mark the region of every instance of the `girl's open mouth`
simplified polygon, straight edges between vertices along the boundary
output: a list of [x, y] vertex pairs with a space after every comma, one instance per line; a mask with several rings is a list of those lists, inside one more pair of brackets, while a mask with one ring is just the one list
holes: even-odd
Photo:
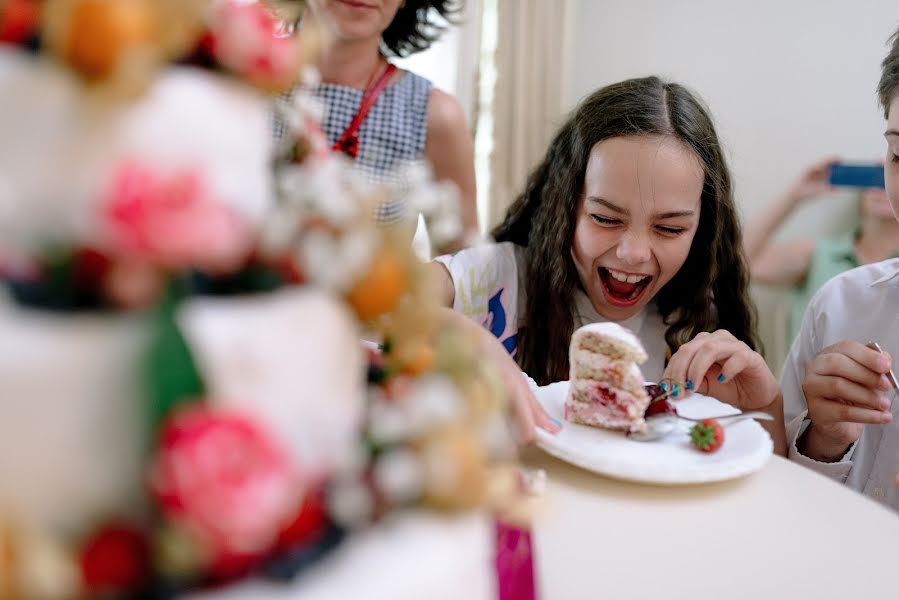
[[610, 304], [621, 307], [631, 307], [639, 301], [653, 278], [647, 275], [636, 275], [600, 267], [598, 271], [603, 295]]

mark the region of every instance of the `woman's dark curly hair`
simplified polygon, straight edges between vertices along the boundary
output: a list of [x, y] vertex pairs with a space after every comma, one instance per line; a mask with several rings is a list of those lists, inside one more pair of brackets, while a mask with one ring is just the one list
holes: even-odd
[[878, 87], [878, 94], [881, 106], [883, 107], [885, 118], [889, 118], [889, 110], [892, 100], [899, 91], [899, 30], [897, 30], [890, 39], [891, 47], [887, 55], [882, 63], [882, 72]]
[[530, 175], [525, 190], [510, 207], [503, 222], [492, 232], [498, 242], [509, 241], [524, 247], [526, 300], [523, 329], [519, 333], [517, 363], [541, 385], [568, 378], [568, 343], [574, 328], [574, 294], [581, 284], [570, 252], [581, 201], [590, 150], [601, 141], [618, 136], [649, 135], [674, 136], [693, 151], [703, 166], [704, 175], [699, 224], [687, 258], [678, 273], [657, 293], [655, 301], [668, 327], [664, 338], [672, 351], [701, 332], [725, 329], [754, 349], [758, 349], [755, 308], [750, 298], [748, 269], [741, 248], [741, 231], [734, 201], [731, 175], [709, 113], [696, 96], [682, 86], [651, 77], [624, 81], [598, 90], [584, 100], [561, 127], [541, 163]]
[[[454, 19], [462, 9], [462, 0], [405, 0], [391, 23], [382, 35], [382, 50], [395, 56], [404, 57], [426, 49], [437, 40], [446, 28], [441, 21], [455, 23]], [[434, 20], [435, 13], [443, 19]]]

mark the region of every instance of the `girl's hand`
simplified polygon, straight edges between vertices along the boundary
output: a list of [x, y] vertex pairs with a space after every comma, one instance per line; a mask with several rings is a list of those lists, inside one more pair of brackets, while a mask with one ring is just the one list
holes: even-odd
[[472, 332], [477, 337], [480, 348], [484, 356], [492, 362], [505, 384], [516, 424], [519, 441], [524, 444], [532, 444], [536, 438], [536, 426], [555, 434], [561, 430], [561, 424], [549, 417], [537, 400], [532, 391], [523, 372], [501, 343], [488, 331], [467, 317], [449, 308], [442, 309], [443, 317], [463, 330]]
[[536, 426], [552, 433], [556, 433], [561, 430], [561, 424], [550, 417], [537, 400], [523, 372], [499, 341], [484, 329], [479, 328], [483, 333], [481, 344], [484, 351], [492, 360], [504, 382], [508, 393], [516, 424], [519, 442], [525, 444], [532, 444], [536, 438]]
[[678, 385], [677, 397], [683, 397], [695, 392], [706, 394], [743, 411], [768, 409], [779, 397], [779, 385], [761, 355], [751, 349], [744, 343], [725, 330], [719, 330], [712, 333], [703, 332], [681, 347], [671, 358], [663, 375], [663, 379], [670, 379]]

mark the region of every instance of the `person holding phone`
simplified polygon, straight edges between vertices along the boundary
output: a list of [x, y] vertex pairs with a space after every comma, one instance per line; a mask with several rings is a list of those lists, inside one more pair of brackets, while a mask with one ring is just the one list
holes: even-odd
[[[795, 339], [808, 303], [821, 286], [836, 275], [859, 266], [875, 263], [899, 254], [899, 224], [894, 217], [883, 186], [883, 165], [878, 164], [862, 166], [841, 164], [837, 158], [826, 158], [808, 166], [777, 200], [759, 216], [748, 224], [744, 239], [744, 249], [749, 262], [753, 282], [767, 285], [792, 287], [792, 294], [788, 327], [789, 342]], [[784, 241], [773, 241], [774, 235], [792, 213], [803, 204], [832, 197], [837, 190], [849, 187], [858, 190], [858, 225], [854, 230], [830, 237], [812, 236]]]
[[[787, 358], [781, 381], [787, 427], [788, 457], [837, 480], [894, 509], [899, 511], [899, 488], [895, 484], [899, 463], [899, 393], [894, 387], [894, 357], [899, 357], [899, 259], [893, 258], [860, 267], [838, 275], [823, 286], [810, 302], [799, 334]], [[891, 48], [884, 62], [878, 92], [886, 117], [885, 139], [887, 146], [884, 170], [886, 194], [894, 223], [899, 215], [899, 34], [898, 30], [891, 39]]]

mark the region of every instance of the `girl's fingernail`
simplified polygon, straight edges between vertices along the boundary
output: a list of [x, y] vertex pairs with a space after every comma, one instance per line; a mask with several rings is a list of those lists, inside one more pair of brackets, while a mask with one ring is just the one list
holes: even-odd
[[690, 391], [693, 390], [694, 386], [692, 380], [688, 379], [686, 385], [686, 390]]
[[663, 382], [663, 383], [660, 384], [660, 389], [663, 391], [667, 391], [668, 389], [668, 384]]
[[892, 414], [889, 412], [886, 412], [882, 413], [882, 420], [884, 423], [888, 423], [892, 421]]
[[881, 396], [880, 399], [880, 405], [882, 410], [889, 411], [891, 404], [890, 400], [888, 398]]
[[679, 391], [677, 386], [675, 384], [673, 392], [671, 395], [674, 397], [680, 396], [679, 395]]
[[892, 386], [890, 381], [889, 380], [885, 375], [882, 375], [880, 379], [879, 384], [880, 388], [886, 391], [890, 390]]
[[719, 382], [723, 382], [725, 379], [725, 377], [723, 373], [717, 377], [717, 381]]
[[561, 422], [558, 420], [554, 418], [550, 418], [550, 420], [556, 427], [561, 428], [562, 426]]

